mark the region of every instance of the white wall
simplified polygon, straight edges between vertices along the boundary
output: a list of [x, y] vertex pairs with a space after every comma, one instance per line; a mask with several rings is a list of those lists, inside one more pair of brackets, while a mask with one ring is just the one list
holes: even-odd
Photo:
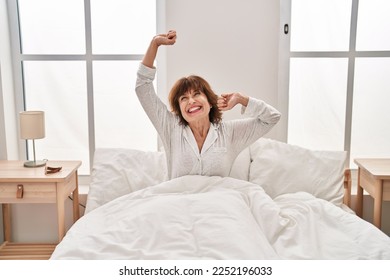
[[[194, 1], [172, 0], [166, 0], [165, 25], [166, 30], [175, 29], [178, 35], [177, 43], [173, 46], [166, 49], [166, 88], [160, 91], [166, 97], [169, 89], [176, 80], [184, 76], [195, 74], [206, 78], [217, 93], [231, 92], [238, 91], [263, 100], [277, 108], [278, 104], [278, 51], [279, 29], [279, 1], [269, 0], [198, 0]], [[225, 114], [226, 119], [240, 117], [240, 111], [237, 107], [234, 111]], [[268, 136], [274, 138], [278, 138], [275, 128]]]
[[[13, 159], [18, 159], [19, 155], [18, 150], [18, 135], [15, 117], [15, 100], [13, 87], [12, 66], [10, 41], [8, 19], [6, 5], [6, 0], [0, 0], [0, 54], [1, 82], [2, 90], [0, 90], [0, 94], [3, 93], [0, 97], [0, 121], [2, 124], [0, 125], [0, 140], [3, 144], [6, 143], [6, 151], [2, 151], [0, 146], [0, 158]], [[2, 126], [4, 130], [1, 130]]]

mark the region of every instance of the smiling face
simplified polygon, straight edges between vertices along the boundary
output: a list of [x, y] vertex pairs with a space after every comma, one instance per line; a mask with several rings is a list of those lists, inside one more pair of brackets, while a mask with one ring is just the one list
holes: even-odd
[[222, 118], [222, 114], [218, 109], [217, 104], [218, 96], [213, 91], [207, 81], [198, 76], [194, 75], [182, 78], [177, 81], [172, 88], [169, 94], [169, 101], [172, 111], [179, 116], [181, 124], [186, 125], [193, 121], [199, 121], [199, 120], [211, 122], [216, 124], [220, 122]]
[[199, 90], [190, 90], [179, 97], [179, 103], [181, 114], [187, 123], [191, 124], [191, 122], [209, 122], [209, 115], [211, 107], [207, 98], [205, 94]]

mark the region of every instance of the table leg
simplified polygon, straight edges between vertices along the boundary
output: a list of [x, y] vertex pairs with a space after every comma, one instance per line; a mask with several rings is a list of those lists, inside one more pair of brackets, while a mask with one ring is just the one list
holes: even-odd
[[[60, 195], [57, 191], [57, 210], [58, 228], [58, 234], [59, 242], [62, 240], [65, 234], [65, 205], [63, 196], [62, 192]], [[60, 188], [58, 185], [57, 188]]]
[[11, 241], [11, 209], [10, 204], [2, 204], [3, 223], [4, 241]]
[[360, 182], [361, 178], [361, 168], [358, 168], [358, 175], [357, 192], [356, 210], [356, 214], [360, 217], [362, 218], [363, 214], [363, 187], [362, 189]]
[[380, 229], [381, 227], [381, 220], [382, 208], [383, 188], [383, 181], [381, 180], [376, 180], [375, 185], [375, 190], [376, 190], [374, 198], [374, 216], [373, 221], [374, 225]]
[[78, 177], [77, 170], [75, 174], [76, 181], [76, 185], [72, 195], [73, 197], [73, 221], [75, 222], [79, 219], [80, 215], [79, 206], [79, 198], [78, 181]]

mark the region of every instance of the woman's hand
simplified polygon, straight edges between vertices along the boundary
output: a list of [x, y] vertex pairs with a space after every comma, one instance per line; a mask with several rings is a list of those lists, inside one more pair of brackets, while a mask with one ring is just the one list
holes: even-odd
[[166, 34], [161, 34], [154, 36], [146, 52], [142, 61], [143, 64], [148, 67], [153, 68], [154, 61], [157, 55], [157, 53], [159, 46], [164, 45], [171, 45], [175, 44], [177, 36], [176, 31], [172, 30], [171, 30]]
[[240, 104], [246, 107], [248, 103], [249, 99], [250, 98], [240, 93], [228, 93], [226, 94], [220, 94], [222, 95], [218, 97], [217, 105], [219, 110], [222, 111], [227, 111], [231, 109], [238, 104]]
[[153, 41], [157, 46], [166, 45], [171, 45], [175, 44], [177, 36], [175, 30], [171, 30], [167, 32], [169, 33], [156, 35], [153, 39]]

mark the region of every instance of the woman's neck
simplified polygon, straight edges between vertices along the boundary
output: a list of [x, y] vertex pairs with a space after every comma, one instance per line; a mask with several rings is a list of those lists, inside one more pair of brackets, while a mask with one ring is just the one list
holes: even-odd
[[189, 124], [189, 126], [191, 130], [192, 131], [198, 146], [199, 152], [201, 152], [202, 148], [206, 138], [211, 125], [212, 124], [208, 121], [209, 122], [198, 122]]

